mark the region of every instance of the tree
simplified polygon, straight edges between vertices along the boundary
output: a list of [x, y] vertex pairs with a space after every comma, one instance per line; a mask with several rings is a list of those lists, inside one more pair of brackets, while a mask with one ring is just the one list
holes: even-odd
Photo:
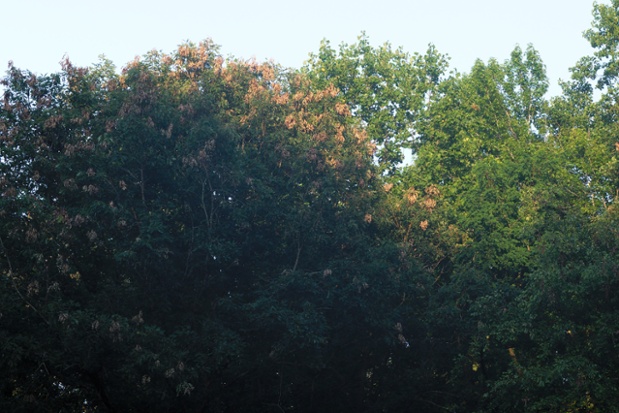
[[[469, 73], [445, 75], [447, 59], [431, 46], [425, 55], [411, 55], [388, 44], [373, 48], [365, 35], [335, 51], [326, 40], [300, 71], [285, 70], [276, 64], [221, 58], [219, 48], [210, 41], [183, 44], [170, 54], [154, 51], [126, 65], [120, 72], [106, 59], [86, 69], [64, 61], [60, 73], [41, 76], [10, 66], [4, 78], [0, 127], [0, 407], [8, 411], [211, 412], [318, 411], [589, 412], [614, 411], [617, 404], [617, 302], [618, 217], [616, 43], [618, 6], [595, 4], [593, 28], [585, 33], [596, 51], [576, 64], [561, 96], [546, 101], [547, 81], [542, 59], [532, 46], [515, 48], [506, 61], [477, 61]], [[401, 167], [404, 151], [414, 152], [414, 163]]]
[[321, 88], [333, 85], [338, 91], [341, 101], [347, 105], [355, 118], [379, 147], [377, 157], [381, 172], [395, 175], [398, 166], [404, 159], [405, 150], [413, 148], [417, 135], [417, 123], [428, 100], [435, 91], [447, 68], [447, 58], [430, 45], [424, 55], [418, 54], [410, 55], [399, 48], [395, 49], [388, 43], [378, 47], [372, 47], [366, 35], [362, 34], [353, 45], [342, 44], [338, 51], [334, 50], [328, 41], [323, 41], [317, 54], [312, 54], [303, 71], [309, 75], [316, 87]]
[[415, 287], [382, 268], [395, 251], [387, 249], [384, 257], [373, 251], [375, 228], [372, 217], [381, 193], [373, 163], [374, 147], [363, 131], [355, 128], [334, 87], [318, 89], [303, 74], [285, 74], [276, 65], [222, 59], [212, 42], [181, 45], [173, 55], [153, 52], [127, 65], [118, 76], [107, 61], [89, 69], [76, 68], [66, 61], [60, 74], [39, 77], [12, 67], [4, 81], [7, 88], [2, 115], [2, 223], [0, 228], [3, 313], [2, 402], [5, 409], [140, 411], [261, 411], [294, 408], [298, 411], [364, 409], [373, 404], [372, 389], [378, 386], [369, 372], [385, 366], [392, 351], [400, 345], [395, 327], [401, 297]]

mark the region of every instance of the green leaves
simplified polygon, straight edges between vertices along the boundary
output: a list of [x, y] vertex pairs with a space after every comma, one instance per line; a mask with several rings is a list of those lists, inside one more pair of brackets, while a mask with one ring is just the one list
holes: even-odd
[[614, 0], [609, 4], [601, 4], [595, 3], [593, 9], [593, 27], [584, 32], [584, 36], [596, 50], [594, 63], [591, 67], [593, 69], [590, 75], [592, 79], [596, 77], [598, 71], [603, 70], [598, 81], [598, 87], [613, 87], [619, 74], [619, 68], [617, 60], [617, 47], [619, 44], [619, 31], [617, 30], [619, 19], [619, 3]]
[[[562, 96], [545, 100], [548, 84], [542, 59], [533, 47], [515, 48], [506, 61], [477, 61], [468, 73], [446, 75], [447, 59], [430, 46], [425, 54], [410, 54], [386, 44], [374, 48], [363, 34], [355, 44], [333, 48], [326, 40], [301, 71], [285, 70], [276, 64], [222, 58], [213, 42], [186, 43], [170, 54], [153, 52], [117, 71], [105, 58], [91, 68], [78, 68], [65, 61], [61, 73], [42, 77], [11, 67], [3, 80], [5, 90], [0, 120], [0, 407], [8, 411], [298, 411], [381, 411], [538, 412], [614, 411], [617, 404], [617, 286], [619, 239], [617, 216], [617, 96], [614, 65], [617, 6], [595, 5], [594, 26], [586, 35], [597, 51], [578, 62]], [[408, 150], [415, 156], [411, 165], [400, 166]], [[602, 90], [592, 92], [597, 79]]]
[[[63, 75], [41, 79], [15, 69], [9, 74], [2, 133], [1, 259], [3, 316], [12, 319], [0, 331], [7, 338], [5, 375], [0, 385], [9, 398], [5, 407], [11, 410], [28, 399], [43, 400], [60, 387], [67, 388], [74, 399], [58, 396], [54, 399], [80, 409], [85, 400], [92, 408], [127, 411], [184, 409], [195, 410], [211, 399], [210, 411], [218, 411], [218, 402], [246, 411], [264, 402], [261, 390], [254, 397], [238, 398], [237, 390], [261, 388], [283, 370], [280, 358], [268, 356], [275, 349], [305, 362], [311, 374], [321, 374], [337, 356], [320, 354], [339, 319], [325, 315], [338, 296], [323, 288], [299, 304], [285, 296], [305, 297], [306, 278], [353, 262], [369, 248], [366, 217], [373, 209], [376, 176], [370, 140], [349, 121], [350, 114], [333, 87], [314, 88], [304, 75], [282, 73], [276, 65], [223, 61], [209, 42], [183, 45], [172, 55], [153, 53], [127, 66], [119, 76], [106, 61], [90, 70], [75, 68], [66, 61]], [[355, 296], [363, 283], [348, 273], [338, 282], [328, 281]], [[255, 324], [271, 332], [257, 346]], [[297, 400], [310, 399], [303, 385], [293, 391]], [[347, 362], [347, 377], [367, 368]], [[306, 373], [286, 369], [286, 376], [307, 380]], [[314, 348], [314, 363], [302, 351]], [[31, 328], [20, 328], [18, 320], [24, 320]], [[268, 395], [277, 395], [277, 380]]]
[[546, 74], [545, 67], [539, 54], [530, 44], [524, 53], [518, 45], [512, 52], [509, 60], [504, 63], [505, 79], [501, 86], [506, 98], [508, 110], [511, 116], [527, 125], [529, 130], [541, 138], [545, 133], [543, 118], [546, 103], [544, 97], [548, 89], [548, 80]]
[[394, 49], [388, 43], [378, 47], [372, 47], [367, 37], [363, 33], [353, 45], [342, 44], [337, 52], [327, 41], [323, 41], [318, 53], [311, 56], [304, 70], [317, 88], [333, 85], [338, 90], [340, 99], [348, 105], [354, 117], [378, 146], [377, 158], [382, 172], [395, 174], [398, 166], [404, 159], [404, 149], [412, 148], [417, 132], [416, 125], [428, 99], [434, 92], [447, 67], [447, 58], [430, 45], [425, 55], [416, 54], [411, 56], [400, 48]]

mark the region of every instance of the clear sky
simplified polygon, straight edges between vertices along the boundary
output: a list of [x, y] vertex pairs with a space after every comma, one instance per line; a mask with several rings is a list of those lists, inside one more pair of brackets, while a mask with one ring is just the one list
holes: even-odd
[[593, 52], [581, 34], [591, 26], [593, 1], [585, 0], [372, 0], [318, 0], [306, 1], [282, 0], [117, 0], [96, 1], [87, 0], [3, 0], [0, 6], [0, 64], [4, 68], [10, 59], [18, 67], [41, 73], [59, 71], [59, 60], [66, 54], [74, 64], [82, 66], [96, 62], [103, 53], [119, 67], [152, 49], [170, 52], [186, 39], [195, 42], [209, 38], [222, 47], [223, 54], [244, 58], [271, 59], [285, 66], [299, 68], [310, 53], [318, 50], [321, 39], [328, 39], [335, 47], [343, 42], [352, 43], [363, 30], [374, 45], [390, 42], [394, 46], [402, 46], [406, 51], [423, 53], [431, 42], [439, 51], [451, 57], [451, 68], [467, 73], [477, 58], [485, 61], [492, 57], [502, 61], [508, 58], [512, 49], [518, 44], [525, 48], [530, 42], [539, 51], [546, 65], [551, 84], [551, 94], [558, 94], [557, 80], [570, 78], [568, 69], [580, 58]]

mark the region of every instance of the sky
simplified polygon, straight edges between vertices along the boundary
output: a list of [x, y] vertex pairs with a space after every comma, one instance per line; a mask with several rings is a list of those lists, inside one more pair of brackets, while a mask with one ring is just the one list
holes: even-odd
[[74, 65], [87, 66], [97, 62], [102, 53], [120, 68], [136, 57], [154, 49], [169, 53], [185, 41], [197, 42], [209, 38], [221, 47], [222, 55], [246, 59], [272, 60], [286, 67], [300, 68], [311, 52], [316, 52], [322, 39], [329, 40], [334, 47], [342, 43], [354, 43], [359, 35], [364, 31], [375, 46], [388, 42], [411, 53], [424, 53], [431, 42], [440, 52], [451, 57], [450, 68], [462, 72], [468, 72], [476, 60], [494, 58], [504, 62], [517, 44], [524, 49], [530, 43], [538, 50], [546, 66], [551, 85], [550, 95], [559, 95], [558, 79], [569, 80], [569, 69], [580, 57], [591, 54], [592, 50], [581, 33], [591, 27], [593, 0], [372, 0], [315, 0], [309, 1], [275, 0], [108, 0], [101, 2], [82, 0], [4, 0], [0, 7], [3, 18], [0, 24], [0, 68], [3, 72], [10, 59], [17, 67], [41, 74], [59, 71], [62, 58], [67, 55]]

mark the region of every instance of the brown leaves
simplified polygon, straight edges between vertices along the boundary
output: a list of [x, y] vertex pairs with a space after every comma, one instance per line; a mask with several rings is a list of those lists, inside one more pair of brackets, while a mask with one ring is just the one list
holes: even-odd
[[436, 197], [440, 195], [440, 192], [438, 188], [434, 185], [429, 185], [425, 190], [425, 191], [427, 195], [432, 197]]
[[435, 208], [437, 204], [435, 200], [431, 198], [426, 198], [423, 203], [424, 207], [429, 211], [432, 212], [434, 208]]
[[[440, 196], [440, 189], [434, 185], [430, 185], [422, 191], [412, 187], [400, 194], [391, 192], [387, 197], [393, 197], [390, 204], [392, 216], [398, 235], [401, 239], [401, 244], [405, 255], [412, 253], [415, 257], [424, 259], [436, 255], [441, 255], [443, 246], [426, 236], [422, 238], [422, 233], [433, 229], [433, 235], [442, 232], [440, 223], [433, 224], [431, 215], [437, 207]], [[394, 184], [388, 183], [382, 188], [389, 193], [392, 189]], [[418, 242], [421, 238], [424, 242]]]
[[252, 79], [250, 83], [249, 88], [244, 98], [245, 103], [249, 104], [258, 98], [264, 99], [266, 94], [268, 94], [265, 85], [261, 83], [259, 83], [257, 79]]
[[53, 115], [46, 119], [43, 125], [45, 129], [52, 129], [57, 127], [63, 120], [63, 116], [61, 115]]
[[82, 187], [82, 191], [88, 193], [89, 195], [93, 195], [97, 193], [99, 190], [97, 186], [90, 184], [89, 185], [85, 185]]
[[418, 192], [415, 188], [411, 187], [405, 194], [405, 198], [408, 203], [408, 205], [414, 205], [417, 201], [419, 193]]
[[95, 146], [93, 142], [85, 141], [81, 141], [73, 144], [69, 143], [64, 143], [64, 156], [72, 156], [78, 153], [83, 152], [92, 152], [95, 150]]
[[335, 105], [335, 110], [338, 115], [345, 116], [350, 116], [351, 114], [350, 110], [347, 104], [339, 102], [338, 101]]
[[175, 69], [173, 73], [178, 77], [187, 77], [191, 79], [199, 78], [202, 74], [212, 66], [216, 66], [219, 61], [216, 56], [217, 48], [212, 41], [209, 39], [199, 43], [197, 46], [190, 43], [185, 43], [177, 48], [176, 55], [170, 58], [164, 56], [163, 61], [168, 64], [173, 60], [173, 64], [171, 67]]
[[285, 125], [287, 129], [293, 129], [296, 125], [296, 118], [294, 114], [290, 114], [286, 117], [285, 121]]

